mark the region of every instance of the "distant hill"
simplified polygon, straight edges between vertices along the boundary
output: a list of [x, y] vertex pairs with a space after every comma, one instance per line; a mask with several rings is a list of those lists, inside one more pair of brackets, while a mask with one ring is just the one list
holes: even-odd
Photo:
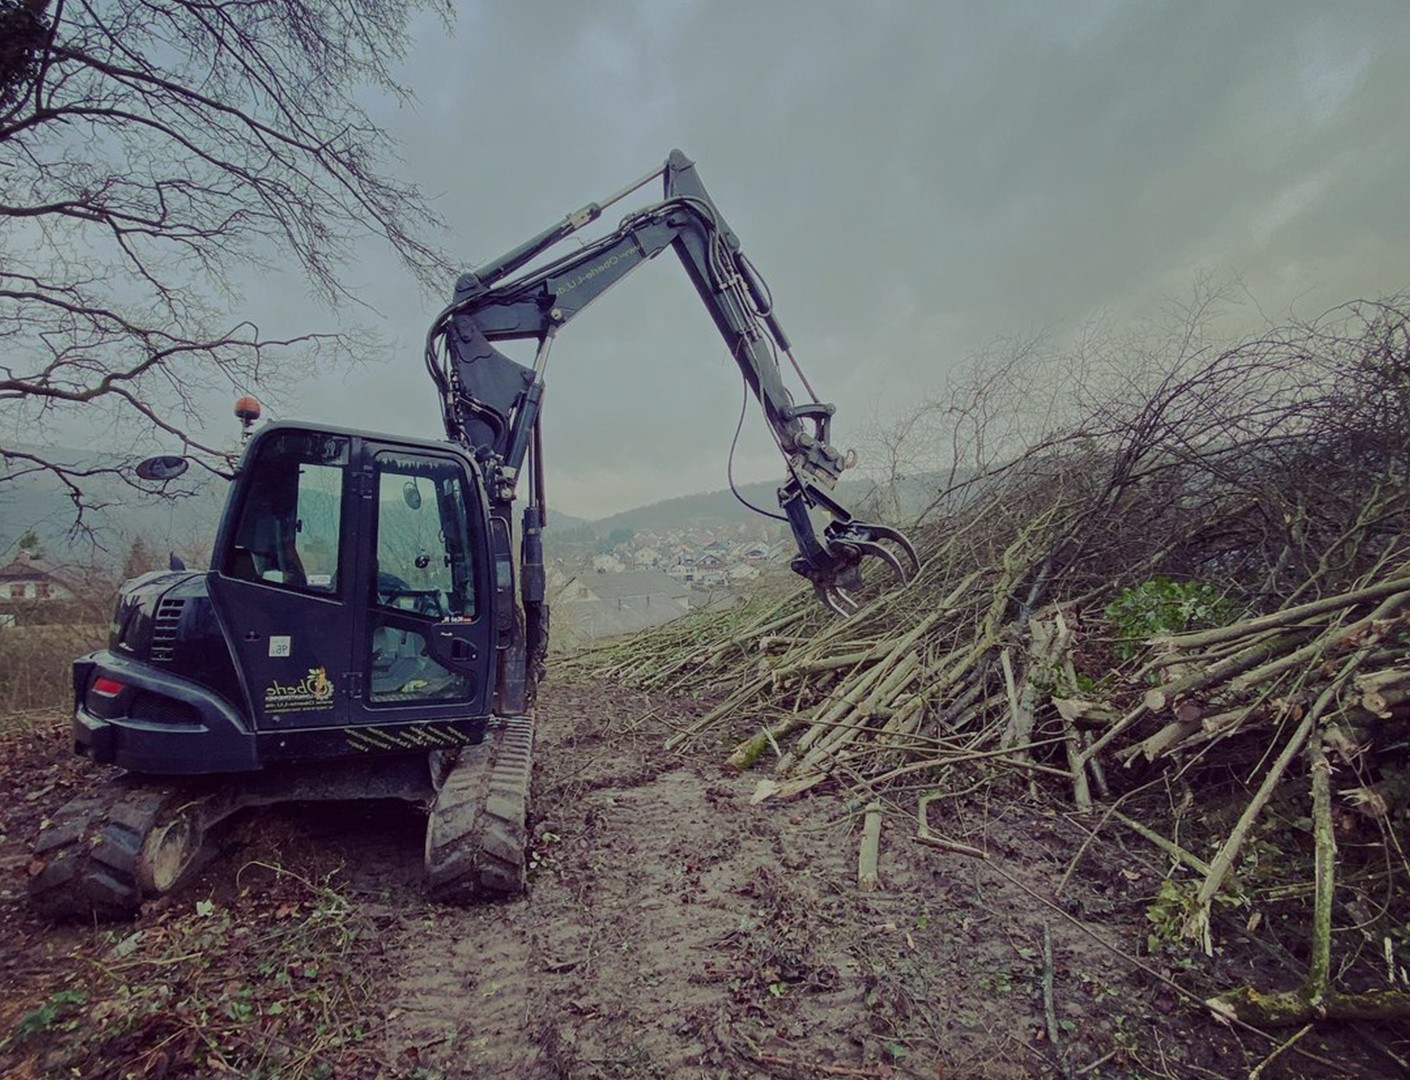
[[[185, 493], [169, 499], [143, 493], [112, 475], [97, 475], [83, 480], [85, 495], [97, 508], [84, 513], [84, 526], [91, 534], [74, 534], [74, 506], [63, 483], [41, 472], [15, 480], [0, 482], [0, 564], [14, 554], [19, 538], [33, 529], [47, 554], [59, 562], [121, 564], [132, 542], [140, 536], [164, 565], [166, 551], [175, 551], [196, 565], [203, 564], [222, 514], [228, 488], [227, 481], [194, 468], [172, 485]], [[53, 458], [80, 469], [122, 468], [133, 464], [124, 458], [73, 449], [46, 449]], [[587, 525], [585, 519], [551, 510], [553, 531], [560, 533]]]
[[548, 525], [551, 530], [557, 533], [561, 533], [591, 525], [588, 519], [565, 513], [550, 504], [548, 518]]
[[[590, 526], [598, 535], [605, 536], [615, 529], [670, 531], [696, 526], [711, 526], [758, 520], [758, 515], [740, 502], [728, 489], [706, 493], [680, 496], [591, 521]], [[930, 474], [902, 480], [898, 485], [898, 496], [902, 514], [915, 513], [928, 504], [938, 490], [939, 478]], [[835, 489], [838, 499], [859, 515], [873, 514], [880, 491], [872, 480], [842, 480]], [[752, 504], [770, 512], [778, 513], [777, 493], [779, 482], [763, 482], [739, 485], [740, 494]]]
[[[594, 532], [604, 536], [616, 529], [667, 531], [695, 526], [709, 526], [753, 520], [758, 516], [745, 507], [727, 490], [681, 496], [614, 514], [589, 523]], [[739, 486], [741, 494], [753, 504], [777, 513], [776, 483], [756, 483]]]

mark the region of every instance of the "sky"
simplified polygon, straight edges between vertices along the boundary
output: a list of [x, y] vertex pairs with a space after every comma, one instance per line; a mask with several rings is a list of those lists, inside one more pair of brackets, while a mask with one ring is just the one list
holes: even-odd
[[[1187, 294], [1201, 276], [1240, 287], [1230, 333], [1410, 288], [1410, 117], [1403, 75], [1410, 66], [1410, 7], [1400, 0], [1332, 5], [1304, 0], [1231, 4], [1214, 0], [811, 1], [755, 0], [519, 0], [513, 3], [460, 3], [453, 28], [423, 17], [401, 72], [417, 101], [372, 100], [371, 112], [401, 140], [402, 174], [422, 185], [447, 223], [442, 245], [469, 269], [659, 165], [674, 146], [686, 152], [774, 294], [776, 309], [818, 394], [838, 405], [833, 439], [842, 449], [863, 442], [866, 430], [928, 395], [987, 342], [1043, 331], [1060, 340], [1096, 318], [1134, 321]], [[544, 422], [550, 505], [590, 519], [667, 497], [726, 486], [725, 464], [742, 401], [740, 377], [679, 265], [668, 252], [608, 293], [560, 333], [549, 364]], [[439, 430], [438, 398], [420, 366], [424, 331], [445, 297], [425, 296], [384, 252], [354, 267], [349, 280], [387, 344], [385, 361], [301, 385], [270, 414], [425, 435]], [[783, 479], [758, 407], [751, 405], [735, 466], [740, 480]], [[271, 278], [246, 296], [253, 316], [272, 326], [310, 317], [305, 302]]]

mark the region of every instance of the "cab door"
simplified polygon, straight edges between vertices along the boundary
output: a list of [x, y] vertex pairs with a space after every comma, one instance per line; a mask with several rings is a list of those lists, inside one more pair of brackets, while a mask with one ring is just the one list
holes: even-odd
[[362, 561], [358, 572], [365, 602], [358, 606], [353, 646], [357, 688], [348, 722], [358, 724], [455, 719], [488, 714], [494, 649], [490, 623], [488, 536], [473, 467], [468, 459], [451, 449], [364, 441], [359, 469], [357, 523]]
[[354, 516], [351, 480], [357, 438], [348, 434], [281, 426], [261, 431], [251, 442], [216, 546], [216, 559], [208, 583], [214, 605], [233, 653], [247, 698], [252, 725], [263, 732], [334, 726], [348, 722], [349, 699], [344, 691], [353, 656], [352, 622], [356, 610]]

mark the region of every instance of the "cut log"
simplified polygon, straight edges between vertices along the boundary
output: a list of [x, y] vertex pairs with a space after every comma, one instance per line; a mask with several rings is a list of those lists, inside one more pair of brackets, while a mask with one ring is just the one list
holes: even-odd
[[865, 891], [876, 891], [880, 886], [878, 865], [879, 863], [879, 843], [882, 813], [882, 805], [877, 802], [872, 802], [866, 807], [864, 823], [859, 855], [858, 872], [858, 886]]

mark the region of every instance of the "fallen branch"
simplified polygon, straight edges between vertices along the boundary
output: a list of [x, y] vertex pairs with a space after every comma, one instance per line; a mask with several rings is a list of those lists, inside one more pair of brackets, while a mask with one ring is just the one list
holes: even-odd
[[928, 819], [928, 805], [941, 796], [934, 793], [920, 797], [918, 805], [918, 827], [915, 839], [924, 844], [954, 853], [987, 860], [989, 855], [981, 849], [936, 835], [930, 829]]
[[1212, 872], [1210, 864], [1140, 823], [1113, 809], [1110, 816], [1150, 842], [1179, 863], [1207, 877]]
[[1369, 1020], [1376, 1021], [1410, 1019], [1410, 991], [1399, 989], [1374, 990], [1356, 994], [1328, 993], [1314, 1006], [1301, 989], [1265, 994], [1246, 986], [1209, 999], [1204, 1003], [1219, 1016], [1259, 1027], [1278, 1027], [1323, 1020], [1338, 1021]]
[[882, 807], [880, 803], [874, 802], [866, 807], [859, 857], [857, 880], [858, 886], [864, 891], [876, 891], [880, 886], [878, 868]]
[[[1370, 649], [1364, 645], [1343, 664], [1339, 673], [1322, 691], [1286, 743], [1215, 858], [1196, 896], [1194, 910], [1186, 921], [1185, 932], [1188, 936], [1201, 938], [1207, 955], [1212, 955], [1213, 948], [1209, 927], [1209, 905], [1228, 874], [1247, 834], [1269, 800], [1291, 761], [1299, 753], [1313, 730], [1335, 703], [1344, 685], [1349, 682]], [[1401, 597], [1396, 593], [1376, 610], [1381, 611], [1399, 604]]]
[[1268, 615], [1210, 630], [1167, 636], [1157, 639], [1161, 645], [1177, 648], [1196, 648], [1229, 641], [1265, 630], [1294, 625], [1302, 621], [1369, 601], [1410, 591], [1410, 576], [1397, 576], [1360, 589], [1327, 597], [1305, 604], [1281, 610]]
[[1041, 989], [1047, 1036], [1053, 1052], [1059, 1063], [1059, 1068], [1064, 1077], [1070, 1074], [1063, 1062], [1055, 1005], [1055, 969], [1050, 924], [1045, 921], [1043, 925]]

